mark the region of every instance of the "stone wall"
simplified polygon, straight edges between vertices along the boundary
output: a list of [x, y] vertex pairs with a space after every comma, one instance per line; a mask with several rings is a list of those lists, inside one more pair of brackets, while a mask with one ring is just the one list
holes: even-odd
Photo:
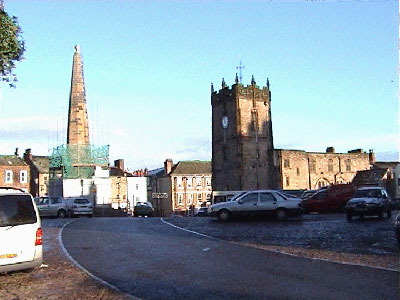
[[331, 184], [346, 183], [350, 183], [355, 175], [357, 171], [370, 169], [369, 153], [327, 153], [307, 152], [299, 150], [275, 150], [279, 158], [279, 163], [281, 182], [281, 188], [286, 190], [297, 189], [314, 189]]

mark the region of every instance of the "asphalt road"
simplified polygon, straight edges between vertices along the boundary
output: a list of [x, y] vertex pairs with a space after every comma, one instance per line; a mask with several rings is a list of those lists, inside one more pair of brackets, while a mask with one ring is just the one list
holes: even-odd
[[288, 256], [247, 247], [201, 236], [172, 227], [163, 223], [157, 218], [95, 218], [91, 219], [81, 218], [66, 226], [62, 235], [64, 246], [72, 257], [93, 274], [118, 287], [123, 291], [142, 299], [363, 299], [399, 299], [399, 273], [388, 271]]

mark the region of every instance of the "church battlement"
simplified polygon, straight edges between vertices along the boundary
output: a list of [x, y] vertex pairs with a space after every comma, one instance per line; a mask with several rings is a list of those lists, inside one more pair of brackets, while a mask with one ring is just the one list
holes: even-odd
[[256, 83], [252, 77], [252, 84], [246, 86], [240, 83], [236, 79], [236, 83], [231, 86], [231, 88], [226, 84], [224, 79], [222, 79], [222, 88], [218, 91], [214, 91], [213, 83], [211, 86], [211, 101], [212, 105], [225, 102], [226, 101], [230, 101], [237, 98], [237, 97], [253, 99], [253, 97], [255, 101], [260, 101], [264, 102], [266, 101], [270, 101], [271, 95], [269, 87], [269, 80], [267, 80], [267, 85], [260, 88]]

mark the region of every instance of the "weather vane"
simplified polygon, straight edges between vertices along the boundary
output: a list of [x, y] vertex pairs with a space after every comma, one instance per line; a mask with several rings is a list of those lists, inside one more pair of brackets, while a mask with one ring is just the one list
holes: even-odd
[[240, 63], [239, 66], [236, 67], [237, 71], [239, 68], [239, 82], [242, 83], [242, 69], [246, 68], [245, 67], [244, 64], [242, 67], [242, 62], [240, 59]]

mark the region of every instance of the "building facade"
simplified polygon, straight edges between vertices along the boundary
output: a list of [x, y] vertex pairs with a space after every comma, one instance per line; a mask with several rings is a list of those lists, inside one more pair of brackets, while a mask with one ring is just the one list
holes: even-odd
[[25, 162], [29, 165], [30, 169], [30, 189], [31, 193], [34, 197], [41, 196], [48, 196], [49, 188], [49, 156], [35, 156], [31, 154], [31, 149], [26, 149], [23, 158]]
[[279, 183], [278, 188], [287, 190], [308, 189], [317, 189], [328, 185], [346, 183], [351, 183], [358, 170], [369, 170], [372, 163], [373, 163], [371, 153], [366, 153], [359, 149], [351, 151], [347, 153], [335, 153], [333, 147], [328, 147], [326, 153], [308, 152], [297, 150], [288, 150], [276, 149], [275, 154], [276, 160], [279, 166]]
[[[211, 162], [207, 161], [180, 161], [175, 165], [171, 159], [167, 159], [164, 164], [164, 168], [156, 170], [155, 172], [149, 172], [148, 197], [153, 204], [156, 214], [160, 216], [170, 216], [173, 214], [180, 214], [185, 215], [197, 208], [202, 206], [206, 206], [206, 202], [211, 201], [211, 193], [212, 189], [211, 180]], [[165, 198], [158, 198], [153, 195], [165, 194]]]
[[271, 93], [268, 79], [265, 87], [260, 88], [252, 77], [251, 85], [243, 86], [236, 77], [235, 84], [230, 88], [222, 80], [222, 88], [215, 92], [212, 84], [211, 91], [212, 119], [212, 183], [213, 191], [227, 191], [269, 189], [316, 189], [323, 186], [339, 183], [350, 183], [358, 170], [369, 170], [374, 160], [372, 150], [368, 154], [360, 149], [350, 151], [346, 153], [335, 153], [334, 147], [328, 147], [326, 152], [307, 152], [300, 150], [294, 150], [274, 149], [271, 113]]
[[30, 169], [28, 164], [22, 159], [18, 155], [17, 150], [15, 155], [0, 155], [0, 186], [9, 187], [13, 187], [23, 189], [24, 191], [31, 192], [30, 187]]

